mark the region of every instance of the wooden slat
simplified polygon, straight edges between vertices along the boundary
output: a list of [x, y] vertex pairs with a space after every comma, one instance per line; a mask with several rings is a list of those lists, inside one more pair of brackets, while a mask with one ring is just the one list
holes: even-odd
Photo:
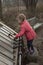
[[13, 53], [13, 48], [11, 47], [7, 44], [1, 41], [0, 40], [0, 45], [7, 49], [8, 50]]
[[43, 23], [37, 23], [32, 27], [35, 29], [40, 28], [38, 27], [42, 26]]
[[4, 48], [0, 46], [0, 52], [9, 57], [12, 59], [13, 59], [13, 54], [8, 51]]
[[4, 38], [10, 42], [11, 43], [14, 41], [12, 40], [8, 37], [2, 33], [0, 33], [0, 36]]
[[3, 25], [3, 29], [4, 29], [10, 33], [14, 34], [14, 32], [13, 32], [4, 26]]
[[2, 33], [12, 40], [15, 39], [11, 36], [9, 37], [8, 35], [11, 33], [2, 28], [0, 28], [0, 34], [2, 31]]
[[[14, 53], [10, 51], [12, 50], [7, 49], [1, 45], [0, 46], [6, 50], [10, 53], [12, 54]], [[7, 47], [7, 46], [6, 45], [6, 47]]]
[[2, 37], [0, 35], [0, 40], [4, 42], [12, 47], [13, 47], [12, 43], [11, 43]]
[[5, 55], [0, 52], [0, 55], [5, 58], [12, 62], [13, 62], [13, 59], [12, 59]]
[[[15, 64], [13, 65], [17, 65], [17, 61], [18, 55], [18, 47], [17, 49], [13, 49], [17, 52], [15, 53], [14, 54], [15, 57], [13, 63]], [[1, 56], [3, 57], [9, 60], [9, 59], [2, 55]], [[11, 59], [10, 60], [11, 62]]]
[[1, 22], [0, 23], [1, 24], [6, 28], [12, 32], [14, 32], [16, 34], [18, 33], [16, 32], [7, 26]]
[[0, 33], [1, 33], [7, 37], [11, 40], [13, 39], [9, 37], [7, 33], [0, 29]]
[[0, 61], [0, 65], [9, 65], [5, 63], [1, 61]]
[[2, 33], [7, 36], [9, 35], [4, 31], [0, 29], [0, 33]]
[[36, 17], [34, 17], [26, 20], [31, 21], [34, 20], [32, 21], [36, 20]]
[[5, 33], [9, 34], [10, 30], [9, 32], [5, 30], [5, 29], [1, 27], [0, 29], [4, 31]]
[[0, 54], [0, 61], [1, 61], [9, 65], [13, 65], [13, 62], [10, 61], [4, 57], [3, 58]]

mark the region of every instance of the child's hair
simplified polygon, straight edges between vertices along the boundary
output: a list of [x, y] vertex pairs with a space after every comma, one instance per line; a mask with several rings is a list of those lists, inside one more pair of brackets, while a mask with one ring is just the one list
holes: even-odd
[[23, 14], [20, 14], [16, 17], [23, 22], [26, 18], [27, 17]]

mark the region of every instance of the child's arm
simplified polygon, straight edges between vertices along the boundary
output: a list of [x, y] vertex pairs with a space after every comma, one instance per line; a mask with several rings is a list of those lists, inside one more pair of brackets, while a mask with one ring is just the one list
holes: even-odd
[[25, 28], [23, 27], [21, 27], [21, 29], [19, 33], [18, 34], [17, 33], [15, 37], [17, 38], [23, 36], [25, 32]]

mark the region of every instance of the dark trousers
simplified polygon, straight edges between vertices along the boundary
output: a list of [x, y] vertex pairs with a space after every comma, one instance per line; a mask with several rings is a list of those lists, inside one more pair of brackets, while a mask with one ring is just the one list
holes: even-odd
[[27, 41], [27, 45], [29, 52], [31, 47], [31, 51], [32, 49], [34, 52], [33, 43], [32, 45], [33, 40], [29, 40], [31, 41]]

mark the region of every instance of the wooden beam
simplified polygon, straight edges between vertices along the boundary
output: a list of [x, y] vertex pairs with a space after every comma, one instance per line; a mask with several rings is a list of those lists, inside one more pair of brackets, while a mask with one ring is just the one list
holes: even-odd
[[36, 23], [33, 27], [35, 30], [41, 26], [43, 25], [43, 23]]
[[0, 23], [2, 25], [7, 29], [13, 33], [17, 34], [17, 32], [16, 32], [7, 26], [1, 22]]

